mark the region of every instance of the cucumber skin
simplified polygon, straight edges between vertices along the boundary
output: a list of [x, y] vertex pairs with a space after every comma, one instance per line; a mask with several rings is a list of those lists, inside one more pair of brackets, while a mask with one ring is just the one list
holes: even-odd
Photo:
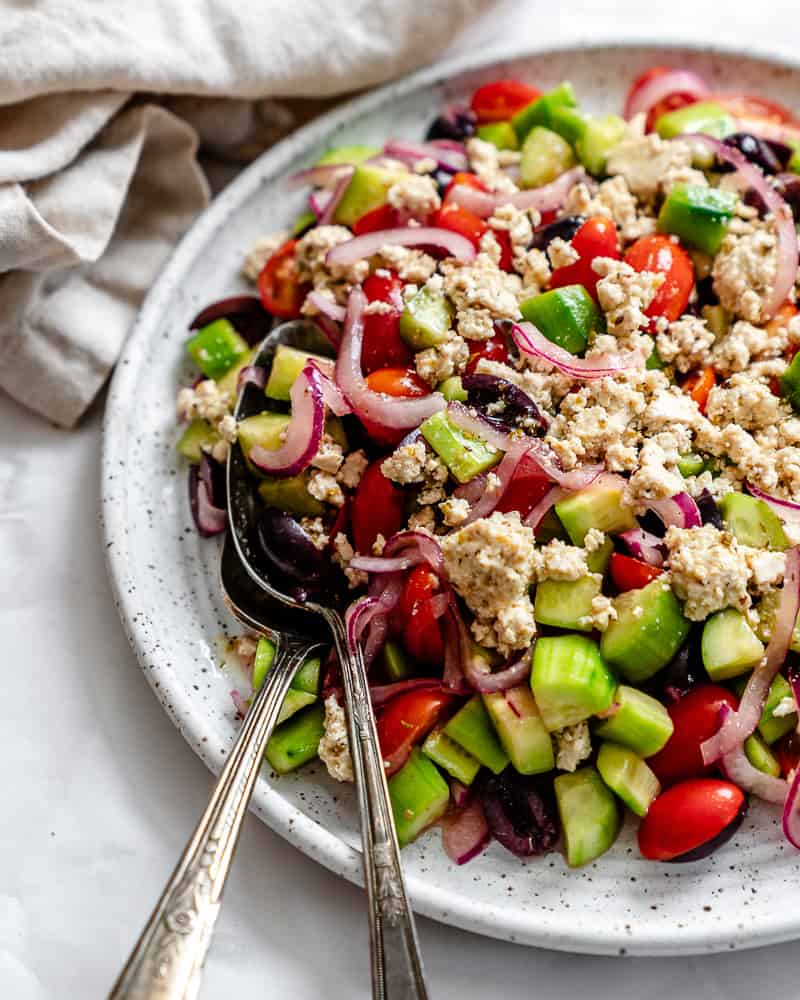
[[[601, 637], [601, 651], [607, 660], [621, 671], [629, 682], [637, 684], [648, 679], [671, 660], [688, 635], [690, 623], [684, 616], [679, 603], [669, 586], [657, 579], [640, 590], [629, 591], [614, 600], [619, 619], [612, 622]], [[632, 612], [638, 606], [644, 610], [637, 619]], [[648, 635], [649, 631], [656, 631], [654, 636]]]
[[324, 733], [324, 709], [321, 703], [317, 702], [294, 715], [287, 721], [276, 728], [267, 745], [265, 757], [277, 774], [289, 773], [318, 756], [319, 743]]
[[433, 763], [416, 746], [412, 751], [405, 765], [388, 780], [389, 793], [398, 841], [401, 847], [413, 841], [425, 829], [440, 818], [447, 809], [450, 797], [449, 787]]
[[468, 787], [472, 784], [481, 766], [480, 762], [447, 735], [440, 729], [434, 729], [427, 737], [422, 745], [422, 752], [441, 768], [462, 784]]
[[591, 602], [601, 591], [601, 582], [592, 575], [574, 581], [544, 580], [537, 585], [534, 604], [534, 618], [539, 624], [585, 632], [590, 632], [594, 629], [591, 623], [583, 625], [579, 624], [580, 619], [592, 614]]
[[600, 856], [611, 847], [618, 834], [621, 824], [621, 817], [614, 795], [607, 787], [594, 767], [586, 766], [572, 773], [562, 774], [555, 778], [554, 786], [565, 846], [567, 864], [571, 867], [580, 867]]
[[499, 774], [511, 762], [500, 742], [480, 695], [476, 694], [449, 720], [444, 729], [445, 734], [495, 774]]
[[628, 748], [612, 742], [605, 742], [601, 745], [597, 760], [597, 768], [603, 780], [614, 793], [639, 817], [644, 817], [661, 789], [660, 782], [644, 760]]
[[656, 699], [636, 688], [621, 684], [615, 693], [614, 701], [619, 703], [619, 708], [615, 714], [600, 722], [594, 729], [595, 734], [602, 738], [624, 746], [644, 758], [651, 756], [661, 750], [668, 741], [674, 730], [674, 725], [666, 708]]
[[534, 647], [533, 661], [530, 681], [531, 689], [546, 727], [551, 732], [582, 721], [610, 707], [617, 685], [596, 644], [587, 637], [572, 634], [540, 638]]
[[748, 672], [758, 663], [764, 652], [764, 647], [739, 611], [732, 608], [717, 612], [709, 617], [704, 624], [701, 642], [701, 653], [704, 666], [711, 681], [718, 683], [741, 675]]
[[544, 724], [529, 687], [522, 685], [504, 692], [483, 695], [482, 699], [498, 735], [501, 745], [510, 758], [513, 766], [520, 774], [527, 775], [546, 773], [554, 769], [555, 759], [552, 739]]

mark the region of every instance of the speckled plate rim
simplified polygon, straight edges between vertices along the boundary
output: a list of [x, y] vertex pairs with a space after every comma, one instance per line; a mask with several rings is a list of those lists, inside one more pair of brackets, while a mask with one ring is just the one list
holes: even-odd
[[[182, 274], [189, 269], [197, 252], [226, 222], [236, 208], [261, 187], [279, 179], [290, 162], [338, 128], [426, 86], [446, 84], [452, 77], [521, 59], [573, 53], [577, 55], [619, 51], [620, 58], [643, 49], [658, 49], [675, 55], [739, 57], [789, 72], [800, 70], [800, 62], [734, 46], [701, 46], [645, 37], [616, 42], [609, 41], [490, 49], [476, 57], [467, 56], [429, 67], [341, 105], [298, 130], [251, 164], [209, 205], [183, 237], [145, 299], [112, 379], [104, 416], [101, 473], [101, 520], [108, 572], [123, 627], [151, 687], [173, 723], [214, 774], [220, 772], [228, 748], [209, 739], [191, 693], [170, 669], [163, 669], [148, 651], [145, 630], [137, 613], [127, 557], [126, 502], [118, 477], [113, 475], [131, 429], [127, 417], [132, 403], [138, 354], [147, 331], [156, 325]], [[433, 919], [486, 936], [558, 950], [611, 955], [688, 955], [761, 946], [800, 938], [800, 911], [793, 914], [789, 906], [743, 931], [733, 921], [677, 934], [660, 928], [638, 928], [634, 938], [617, 928], [583, 926], [567, 920], [540, 920], [535, 912], [515, 911], [511, 905], [490, 905], [433, 885], [420, 876], [409, 875], [408, 886], [415, 910]], [[334, 872], [362, 886], [360, 852], [291, 805], [263, 776], [257, 784], [251, 808], [268, 826], [300, 850]]]

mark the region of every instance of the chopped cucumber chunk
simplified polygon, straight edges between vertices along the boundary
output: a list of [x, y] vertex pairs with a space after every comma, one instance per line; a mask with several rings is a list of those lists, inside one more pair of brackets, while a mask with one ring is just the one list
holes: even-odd
[[522, 187], [535, 188], [550, 183], [575, 164], [575, 157], [571, 146], [564, 138], [547, 128], [536, 126], [528, 133], [522, 146], [520, 165], [520, 182]]
[[727, 230], [728, 223], [733, 216], [738, 198], [735, 193], [706, 186], [676, 185], [665, 200], [658, 217], [658, 231], [678, 235], [683, 243], [713, 256], [717, 253]]
[[667, 742], [672, 734], [674, 727], [672, 720], [666, 708], [657, 700], [639, 689], [624, 685], [619, 685], [612, 700], [617, 709], [595, 727], [595, 732], [604, 739], [624, 745], [643, 757], [648, 757], [658, 752]]
[[444, 733], [494, 773], [499, 774], [508, 764], [510, 759], [501, 744], [480, 695], [475, 695], [448, 721], [444, 728]]
[[272, 768], [279, 774], [287, 774], [318, 756], [319, 743], [324, 733], [324, 707], [318, 702], [301, 710], [276, 728], [267, 745], [265, 756]]
[[230, 320], [221, 317], [199, 330], [186, 344], [187, 351], [205, 376], [215, 380], [220, 379], [236, 362], [250, 351], [246, 341], [237, 333]]
[[701, 643], [701, 652], [704, 666], [711, 680], [715, 682], [723, 681], [750, 671], [762, 659], [764, 647], [741, 613], [731, 607], [710, 616], [704, 625]]
[[551, 732], [584, 720], [609, 708], [617, 685], [614, 677], [595, 642], [586, 637], [577, 635], [560, 635], [539, 638], [534, 647], [531, 681], [531, 689], [546, 727]]
[[462, 430], [451, 421], [446, 411], [441, 410], [430, 417], [419, 427], [423, 437], [438, 455], [458, 482], [463, 483], [490, 469], [500, 461], [503, 454], [491, 445]]
[[406, 304], [400, 318], [399, 331], [402, 338], [411, 348], [417, 351], [433, 347], [441, 343], [446, 339], [452, 324], [452, 309], [446, 295], [423, 286]]
[[764, 501], [738, 492], [732, 492], [725, 495], [718, 504], [725, 525], [740, 543], [753, 547], [783, 551], [789, 546], [779, 517]]
[[569, 81], [565, 81], [527, 105], [512, 118], [512, 125], [521, 142], [534, 126], [541, 126], [551, 128], [553, 123], [553, 110], [557, 107], [577, 107], [577, 100], [572, 85]]
[[204, 450], [210, 450], [220, 440], [217, 432], [206, 420], [196, 419], [189, 424], [176, 445], [177, 452], [193, 464], [199, 464]]
[[602, 779], [637, 816], [642, 817], [646, 815], [652, 803], [660, 792], [660, 784], [656, 776], [644, 760], [630, 749], [612, 742], [604, 742], [601, 746], [597, 760], [597, 768]]
[[469, 396], [463, 386], [460, 376], [451, 376], [438, 385], [437, 391], [441, 392], [444, 397], [447, 401], [467, 402]]
[[607, 569], [614, 550], [614, 545], [611, 538], [606, 537], [600, 547], [591, 552], [587, 553], [587, 565], [590, 573], [598, 573], [603, 576]]
[[317, 165], [359, 164], [379, 154], [381, 150], [373, 146], [358, 144], [352, 144], [330, 148], [317, 162]]
[[524, 318], [532, 323], [550, 340], [574, 355], [585, 350], [590, 338], [602, 326], [602, 317], [594, 301], [583, 285], [575, 284], [551, 290], [524, 300], [519, 307]]
[[253, 347], [236, 362], [222, 377], [217, 380], [217, 385], [220, 393], [226, 393], [228, 397], [228, 404], [231, 411], [235, 404], [239, 394], [238, 389], [238, 383], [240, 374], [243, 369], [253, 364], [258, 352], [258, 347]]
[[351, 227], [361, 216], [387, 203], [388, 189], [403, 175], [399, 172], [365, 164], [355, 166], [352, 178], [336, 208], [334, 215], [334, 222]]
[[579, 867], [595, 859], [611, 847], [620, 829], [621, 817], [614, 795], [605, 784], [594, 767], [586, 766], [572, 773], [562, 774], [555, 778], [554, 785], [557, 805], [561, 822], [567, 862], [570, 867]]
[[602, 484], [588, 487], [573, 494], [555, 505], [555, 512], [566, 530], [573, 544], [582, 546], [587, 532], [592, 528], [611, 534], [629, 530], [637, 527], [636, 519], [630, 507], [623, 504], [622, 490], [615, 486], [606, 486]]
[[601, 579], [595, 575], [590, 575], [574, 581], [544, 580], [537, 585], [535, 597], [534, 616], [537, 622], [550, 626], [587, 632], [594, 630], [591, 621], [581, 623], [581, 619], [592, 618], [592, 601], [601, 591]]
[[[795, 729], [798, 723], [798, 717], [796, 712], [791, 712], [786, 715], [774, 715], [775, 709], [787, 698], [792, 699], [792, 691], [788, 680], [782, 675], [778, 673], [771, 684], [758, 726], [758, 731], [766, 743], [771, 745], [787, 733]], [[733, 685], [734, 689], [739, 696], [743, 694], [748, 679], [743, 677], [736, 680]]]
[[575, 149], [579, 159], [585, 168], [593, 175], [599, 176], [605, 173], [608, 155], [620, 144], [625, 132], [626, 124], [624, 120], [617, 115], [611, 114], [598, 118], [592, 118], [587, 121], [582, 135], [575, 140]]
[[754, 734], [745, 740], [744, 745], [745, 755], [752, 766], [766, 774], [776, 777], [780, 776], [781, 769], [778, 761], [760, 735]]
[[558, 105], [552, 108], [550, 128], [567, 141], [570, 145], [575, 146], [578, 141], [585, 133], [587, 126], [587, 121], [584, 115], [576, 108], [566, 105]]
[[289, 401], [292, 386], [308, 361], [313, 361], [320, 365], [323, 371], [328, 370], [332, 360], [307, 351], [302, 351], [281, 343], [276, 349], [268, 380], [265, 389], [265, 394], [272, 399], [282, 401]]
[[300, 516], [316, 517], [321, 516], [325, 513], [325, 506], [308, 492], [308, 485], [311, 471], [307, 470], [293, 477], [285, 478], [266, 477], [260, 483], [258, 489], [259, 494], [266, 505], [288, 513]]
[[480, 125], [477, 130], [478, 138], [494, 145], [498, 150], [517, 150], [519, 146], [517, 135], [510, 121], [502, 121]]
[[442, 728], [436, 728], [428, 736], [422, 745], [422, 752], [457, 781], [466, 786], [470, 786], [474, 780], [481, 766], [479, 761], [443, 732]]
[[547, 772], [553, 769], [555, 764], [552, 740], [529, 688], [525, 684], [505, 691], [482, 695], [483, 702], [495, 727], [501, 743], [518, 773], [527, 775]]
[[655, 130], [663, 138], [673, 138], [682, 133], [698, 132], [721, 138], [736, 131], [736, 126], [732, 117], [722, 106], [711, 101], [701, 101], [661, 115], [655, 122]]
[[389, 793], [399, 845], [404, 846], [411, 842], [429, 826], [438, 820], [448, 808], [450, 795], [448, 785], [431, 760], [414, 747], [405, 765], [388, 780]]
[[794, 357], [792, 361], [780, 377], [780, 383], [783, 394], [789, 401], [795, 411], [800, 413], [800, 351]]
[[317, 217], [314, 212], [309, 209], [301, 213], [295, 220], [290, 228], [289, 235], [291, 239], [296, 239], [303, 235], [306, 231], [315, 225], [317, 221]]
[[691, 453], [680, 457], [677, 467], [681, 475], [685, 477], [701, 475], [705, 468], [705, 461], [702, 456]]

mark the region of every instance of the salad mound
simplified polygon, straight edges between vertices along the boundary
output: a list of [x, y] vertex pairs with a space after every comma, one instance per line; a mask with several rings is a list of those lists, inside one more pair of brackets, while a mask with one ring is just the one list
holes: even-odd
[[[202, 376], [179, 393], [180, 453], [189, 460], [192, 510], [201, 535], [225, 531], [223, 464], [231, 447], [241, 448], [261, 502], [260, 541], [264, 560], [299, 598], [331, 588], [348, 591], [347, 639], [363, 647], [400, 844], [438, 824], [448, 856], [461, 865], [495, 840], [519, 856], [540, 855], [561, 843], [569, 866], [586, 865], [613, 845], [625, 809], [638, 817], [641, 854], [656, 861], [696, 860], [726, 841], [743, 817], [749, 794], [782, 807], [785, 836], [800, 848], [798, 703], [800, 698], [800, 318], [796, 304], [800, 202], [800, 121], [774, 101], [718, 92], [692, 72], [655, 66], [632, 84], [622, 116], [584, 114], [568, 81], [544, 93], [520, 80], [492, 81], [433, 120], [425, 139], [336, 148], [289, 180], [310, 187], [307, 210], [288, 232], [263, 237], [248, 251], [243, 271], [259, 292], [213, 303], [196, 318], [187, 348]], [[266, 755], [278, 775], [319, 757], [336, 780], [353, 780], [337, 663], [308, 661], [294, 680]], [[306, 317], [320, 345], [279, 343], [268, 371], [256, 365], [258, 345], [276, 322]], [[256, 690], [269, 671], [275, 649], [266, 638], [240, 637], [230, 647]], [[262, 394], [264, 412], [236, 421], [236, 395], [247, 382]], [[236, 690], [234, 704], [243, 715], [247, 696]]]

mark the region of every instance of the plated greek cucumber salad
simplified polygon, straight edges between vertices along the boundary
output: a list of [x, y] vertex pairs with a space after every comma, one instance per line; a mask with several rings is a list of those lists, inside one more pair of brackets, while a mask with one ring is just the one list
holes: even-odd
[[[590, 864], [612, 846], [627, 812], [637, 819], [640, 854], [657, 863], [706, 857], [736, 831], [752, 795], [776, 806], [789, 843], [800, 849], [800, 317], [796, 303], [800, 201], [800, 119], [766, 97], [719, 90], [688, 69], [657, 66], [632, 82], [624, 108], [589, 116], [567, 80], [546, 91], [519, 80], [493, 80], [434, 118], [424, 138], [389, 138], [382, 147], [335, 147], [289, 180], [308, 189], [308, 208], [286, 232], [264, 234], [246, 253], [243, 269], [255, 292], [215, 302], [193, 320], [187, 349], [200, 375], [178, 393], [179, 453], [188, 461], [191, 510], [201, 535], [219, 535], [226, 527], [223, 467], [231, 447], [242, 449], [259, 501], [259, 554], [270, 573], [299, 598], [346, 591], [348, 641], [363, 646], [398, 837], [403, 846], [435, 827], [451, 860], [463, 865], [494, 841], [521, 858], [561, 849], [569, 866]], [[265, 757], [278, 776], [319, 758], [336, 781], [353, 781], [338, 664], [332, 656], [308, 661], [295, 677]], [[225, 657], [245, 672], [231, 696], [239, 716], [268, 673], [276, 650], [268, 639], [244, 635], [227, 641]], [[302, 317], [319, 339], [318, 349], [281, 342], [268, 371], [256, 365], [258, 346], [277, 323]], [[263, 395], [263, 412], [236, 421], [233, 404], [247, 382]]]

